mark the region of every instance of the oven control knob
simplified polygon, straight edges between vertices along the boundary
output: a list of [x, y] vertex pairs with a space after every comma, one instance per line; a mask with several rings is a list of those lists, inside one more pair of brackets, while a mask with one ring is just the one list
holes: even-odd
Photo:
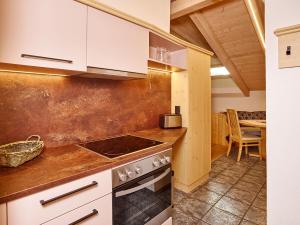
[[126, 173], [129, 178], [134, 178], [136, 174], [134, 174], [136, 173], [132, 171], [128, 169], [127, 168]]
[[171, 161], [171, 157], [170, 156], [166, 156], [164, 157], [167, 163], [170, 163]]
[[142, 172], [142, 168], [138, 166], [134, 168], [136, 169], [135, 170], [137, 174], [141, 174]]
[[123, 182], [127, 181], [127, 174], [126, 174], [122, 172], [118, 171], [118, 174], [120, 181], [124, 181]]
[[160, 165], [160, 160], [156, 158], [156, 159], [153, 160], [153, 166], [155, 167], [159, 167]]
[[163, 156], [160, 160], [160, 161], [162, 164], [166, 164], [167, 162], [166, 158], [164, 157]]

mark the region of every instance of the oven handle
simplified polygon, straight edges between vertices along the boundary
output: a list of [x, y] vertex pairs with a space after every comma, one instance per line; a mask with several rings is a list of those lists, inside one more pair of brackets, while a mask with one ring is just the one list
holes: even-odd
[[171, 169], [169, 168], [165, 170], [161, 175], [150, 181], [136, 187], [122, 191], [118, 192], [115, 193], [115, 197], [119, 197], [133, 193], [140, 190], [153, 184], [159, 181], [165, 177], [170, 173]]

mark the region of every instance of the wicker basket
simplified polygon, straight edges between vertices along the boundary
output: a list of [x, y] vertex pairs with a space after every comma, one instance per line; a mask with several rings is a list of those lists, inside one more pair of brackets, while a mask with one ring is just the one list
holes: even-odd
[[[8, 144], [0, 146], [0, 166], [12, 167], [16, 167], [32, 159], [37, 156], [42, 152], [44, 145], [43, 141], [40, 141], [40, 136], [36, 135], [31, 135], [33, 136], [28, 137], [26, 141], [21, 141]], [[36, 141], [31, 139], [36, 138]]]

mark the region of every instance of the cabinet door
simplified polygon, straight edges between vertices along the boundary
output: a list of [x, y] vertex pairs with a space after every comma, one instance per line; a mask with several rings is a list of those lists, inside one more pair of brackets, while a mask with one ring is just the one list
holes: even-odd
[[73, 0], [21, 0], [0, 0], [0, 30], [1, 34], [0, 41], [0, 62], [5, 63], [63, 69], [77, 70], [82, 71], [86, 70], [86, 34], [87, 6], [79, 3]]
[[0, 225], [7, 225], [7, 216], [6, 207], [6, 203], [2, 203], [4, 204], [0, 204]]
[[89, 7], [88, 10], [87, 55], [87, 65], [90, 67], [102, 68], [132, 72], [147, 74], [147, 63], [149, 51], [149, 31], [146, 29], [129, 22], [106, 13]]

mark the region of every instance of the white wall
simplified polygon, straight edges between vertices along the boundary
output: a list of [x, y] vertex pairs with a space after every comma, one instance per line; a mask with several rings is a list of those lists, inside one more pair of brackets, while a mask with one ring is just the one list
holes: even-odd
[[273, 33], [275, 29], [300, 23], [300, 0], [266, 0], [266, 38], [267, 50], [266, 54], [267, 60], [267, 147], [267, 176], [268, 206], [268, 225], [296, 225], [300, 224], [300, 214], [299, 210], [300, 194], [300, 147], [299, 143], [300, 135], [300, 106], [299, 102], [300, 94], [300, 68], [278, 69], [278, 65], [277, 61], [278, 55], [277, 37]]
[[95, 0], [97, 1], [119, 10], [128, 14], [136, 17], [149, 23], [154, 25], [167, 32], [170, 32], [170, 0]]
[[212, 112], [222, 112], [226, 111], [226, 109], [230, 108], [242, 111], [262, 111], [266, 110], [266, 92], [264, 91], [251, 91], [249, 97], [240, 96], [234, 97], [236, 96], [224, 97], [212, 97]]

